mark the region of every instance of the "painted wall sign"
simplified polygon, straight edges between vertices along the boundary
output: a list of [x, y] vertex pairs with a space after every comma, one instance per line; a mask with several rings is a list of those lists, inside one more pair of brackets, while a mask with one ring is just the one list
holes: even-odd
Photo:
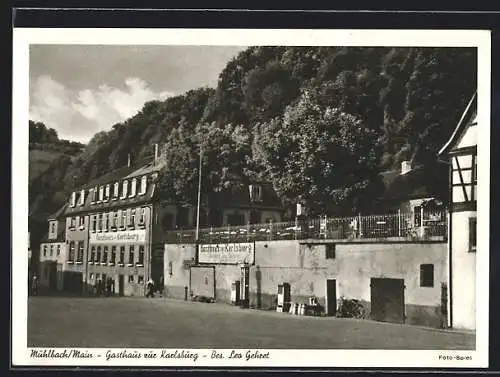
[[89, 242], [92, 244], [121, 243], [142, 243], [146, 242], [146, 230], [133, 230], [129, 231], [123, 231], [104, 233], [91, 233]]
[[230, 243], [228, 244], [203, 244], [199, 246], [199, 254], [198, 259], [200, 263], [225, 264], [236, 264], [245, 263], [254, 264], [254, 243]]

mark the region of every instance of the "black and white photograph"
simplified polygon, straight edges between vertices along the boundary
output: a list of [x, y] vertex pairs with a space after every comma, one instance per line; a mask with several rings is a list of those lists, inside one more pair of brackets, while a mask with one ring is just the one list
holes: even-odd
[[13, 360], [21, 365], [188, 366], [301, 366], [384, 367], [398, 366], [487, 367], [488, 349], [490, 38], [488, 31], [278, 30], [184, 30], [14, 29], [13, 162], [13, 328]]

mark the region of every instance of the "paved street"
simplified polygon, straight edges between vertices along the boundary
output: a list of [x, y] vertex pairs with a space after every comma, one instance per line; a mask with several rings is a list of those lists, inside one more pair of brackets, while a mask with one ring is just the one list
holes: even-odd
[[225, 305], [188, 302], [160, 299], [130, 298], [82, 298], [30, 297], [28, 309], [28, 346], [120, 348], [124, 347], [169, 348], [228, 348], [357, 349], [475, 349], [475, 334], [368, 321], [321, 317], [299, 317], [286, 314], [242, 309]]

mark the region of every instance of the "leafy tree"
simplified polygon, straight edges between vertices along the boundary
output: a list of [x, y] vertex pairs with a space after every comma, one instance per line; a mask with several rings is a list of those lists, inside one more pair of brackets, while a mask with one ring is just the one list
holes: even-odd
[[351, 213], [366, 208], [370, 202], [376, 198], [374, 190], [374, 173], [378, 158], [377, 134], [366, 128], [359, 119], [334, 108], [321, 106], [316, 98], [304, 92], [297, 104], [289, 106], [282, 117], [277, 117], [268, 122], [261, 124], [255, 132], [253, 148], [255, 158], [264, 168], [264, 173], [272, 182], [279, 195], [289, 202], [300, 202], [306, 205], [313, 214]]

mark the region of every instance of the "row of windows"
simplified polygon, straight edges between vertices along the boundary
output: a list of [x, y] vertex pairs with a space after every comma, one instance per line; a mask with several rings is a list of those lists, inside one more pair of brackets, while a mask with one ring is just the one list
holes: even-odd
[[125, 254], [125, 247], [121, 246], [117, 254], [117, 246], [112, 246], [110, 250], [107, 246], [101, 247], [102, 246], [95, 247], [94, 245], [91, 249], [91, 252], [89, 256], [89, 263], [115, 264], [116, 263], [124, 265], [126, 260], [129, 265], [144, 266], [144, 251], [145, 249], [143, 245], [140, 245], [138, 249], [138, 260], [135, 259], [135, 245], [130, 245], [128, 252], [127, 260]]
[[[89, 273], [89, 281], [97, 281], [101, 280], [102, 282], [106, 281], [108, 275], [104, 274], [96, 273]], [[136, 279], [134, 275], [128, 275], [128, 282], [130, 283], [134, 283]], [[144, 276], [142, 275], [137, 275], [137, 283], [144, 283]]]
[[136, 226], [145, 226], [145, 219], [146, 207], [134, 208], [131, 209], [114, 211], [109, 213], [104, 213], [91, 216], [91, 232], [102, 231], [115, 230], [119, 228], [123, 229], [128, 227], [133, 228]]
[[[116, 182], [113, 184], [107, 184], [103, 186], [95, 187], [88, 190], [88, 194], [91, 195], [91, 204], [106, 202], [110, 200], [114, 200], [132, 198], [138, 195], [146, 195], [147, 187], [148, 178], [146, 174], [139, 179], [138, 178], [126, 179], [121, 182]], [[75, 207], [77, 205], [82, 206], [85, 204], [86, 196], [86, 190], [84, 189], [79, 192], [73, 192], [71, 196], [70, 203], [71, 207]], [[151, 177], [155, 179], [157, 175], [156, 173]]]
[[[103, 213], [90, 216], [91, 232], [101, 231], [116, 230], [119, 228], [127, 228], [125, 227], [133, 228], [136, 226], [145, 226], [145, 219], [146, 207], [135, 208], [124, 210], [120, 210], [107, 213]], [[78, 217], [72, 217], [70, 220], [70, 230], [73, 230], [77, 228], [84, 229], [85, 223], [85, 219], [83, 215]]]
[[54, 249], [56, 249], [56, 256], [59, 256], [60, 254], [61, 249], [61, 245], [56, 245], [58, 246], [52, 245], [49, 246], [45, 245], [43, 247], [43, 256], [47, 258], [48, 250], [50, 250], [50, 252], [49, 256], [52, 257], [54, 253]]
[[[84, 242], [82, 241], [74, 242], [76, 241], [70, 241], [69, 245], [68, 258], [68, 262], [76, 262], [80, 263], [83, 262], [84, 248]], [[76, 256], [76, 261], [75, 258], [75, 248], [77, 253]]]

